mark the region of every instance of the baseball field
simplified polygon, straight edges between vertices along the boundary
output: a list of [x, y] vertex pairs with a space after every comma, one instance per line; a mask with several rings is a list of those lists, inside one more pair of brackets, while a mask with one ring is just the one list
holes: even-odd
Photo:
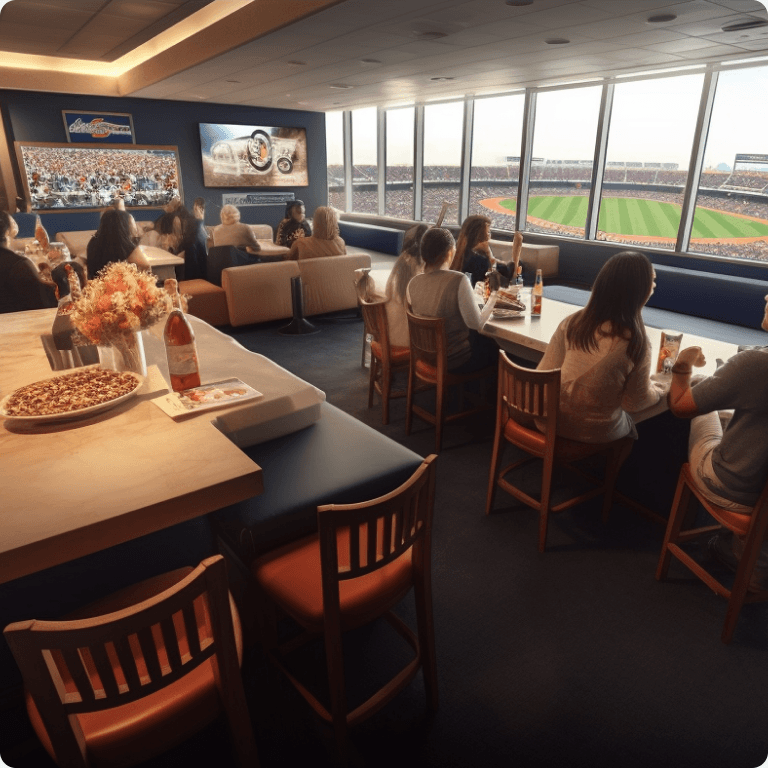
[[[680, 205], [644, 199], [605, 197], [602, 202], [598, 225], [600, 230], [614, 234], [676, 239], [681, 215]], [[768, 221], [698, 207], [695, 213], [692, 235], [692, 239], [747, 238], [768, 237]], [[528, 208], [529, 216], [540, 220], [573, 227], [584, 227], [587, 210], [587, 198], [583, 196], [535, 196], [530, 198]], [[501, 199], [496, 201], [499, 208], [514, 212], [517, 202], [512, 199]]]

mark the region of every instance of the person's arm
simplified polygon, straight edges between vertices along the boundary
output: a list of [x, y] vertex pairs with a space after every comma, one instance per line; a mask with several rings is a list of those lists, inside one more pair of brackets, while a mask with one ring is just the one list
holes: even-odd
[[627, 377], [622, 398], [622, 409], [629, 413], [635, 413], [643, 410], [657, 403], [661, 398], [664, 388], [662, 384], [658, 384], [650, 379], [652, 363], [651, 343], [646, 339], [645, 350], [642, 358], [638, 365], [634, 366]]
[[680, 352], [672, 369], [672, 380], [668, 396], [669, 409], [676, 416], [682, 418], [692, 418], [700, 414], [693, 396], [690, 384], [691, 380], [692, 366], [701, 367], [707, 363], [700, 347], [689, 347]]
[[32, 262], [25, 258], [17, 263], [12, 269], [9, 276], [9, 280], [16, 294], [23, 298], [25, 309], [29, 310], [56, 307], [56, 302], [52, 289], [44, 284], [38, 277], [37, 271]]
[[459, 283], [457, 296], [459, 309], [465, 323], [469, 329], [480, 330], [489, 318], [498, 298], [497, 294], [493, 293], [489, 298], [481, 312], [477, 305], [477, 298], [473, 291], [467, 278], [463, 276]]
[[278, 245], [285, 246], [284, 238], [283, 233], [286, 221], [286, 218], [279, 223], [275, 237], [274, 242]]
[[566, 329], [568, 318], [567, 318], [559, 324], [559, 325], [548, 344], [543, 357], [536, 366], [538, 370], [551, 370], [561, 368], [564, 361], [567, 349], [565, 328]]
[[248, 224], [244, 225], [244, 231], [245, 249], [250, 253], [258, 253], [261, 249], [260, 245], [257, 240], [253, 231]]
[[137, 246], [131, 253], [126, 260], [127, 262], [136, 264], [140, 271], [148, 271], [150, 268], [150, 264], [141, 246]]

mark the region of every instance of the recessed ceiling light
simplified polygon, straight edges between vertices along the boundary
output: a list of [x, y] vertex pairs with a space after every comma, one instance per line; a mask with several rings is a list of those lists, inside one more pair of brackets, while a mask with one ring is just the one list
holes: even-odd
[[419, 40], [426, 41], [435, 40], [443, 38], [447, 36], [447, 33], [438, 31], [424, 31], [414, 30], [414, 34]]
[[534, 0], [505, 0], [506, 4], [510, 6], [515, 7], [529, 6], [533, 4]]
[[768, 21], [761, 19], [752, 19], [752, 20], [740, 22], [725, 25], [720, 29], [724, 32], [730, 32], [741, 31], [766, 26], [768, 25]]
[[676, 19], [678, 15], [671, 13], [664, 14], [658, 14], [648, 17], [647, 20], [648, 23], [663, 23], [672, 21]]
[[569, 44], [571, 41], [565, 38], [550, 38], [545, 40], [545, 43], [551, 45], [560, 45]]
[[430, 80], [433, 81], [451, 81], [456, 79], [455, 77], [451, 77], [440, 76], [436, 77], [431, 77]]
[[328, 86], [332, 89], [341, 90], [346, 90], [354, 88], [352, 87], [354, 86], [343, 84], [335, 84]]
[[375, 64], [382, 63], [380, 60], [371, 58], [365, 58], [361, 60], [361, 63], [370, 64]]

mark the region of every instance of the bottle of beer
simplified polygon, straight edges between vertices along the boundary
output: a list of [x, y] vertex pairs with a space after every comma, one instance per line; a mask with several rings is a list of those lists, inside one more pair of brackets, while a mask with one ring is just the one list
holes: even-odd
[[43, 225], [39, 213], [36, 217], [35, 232], [35, 238], [38, 242], [43, 252], [47, 254], [50, 244], [48, 235]]
[[492, 282], [493, 284], [494, 277], [493, 279], [494, 268], [492, 264], [486, 272], [484, 278], [484, 286], [483, 297], [485, 302], [487, 302], [493, 289]]
[[531, 315], [534, 317], [541, 315], [542, 300], [543, 292], [543, 286], [542, 271], [541, 269], [537, 269], [535, 281], [532, 291]]
[[177, 280], [169, 279], [164, 282], [164, 289], [171, 295], [173, 307], [167, 319], [164, 331], [164, 336], [171, 386], [174, 392], [178, 392], [195, 387], [200, 386], [201, 382], [194, 332], [182, 309]]

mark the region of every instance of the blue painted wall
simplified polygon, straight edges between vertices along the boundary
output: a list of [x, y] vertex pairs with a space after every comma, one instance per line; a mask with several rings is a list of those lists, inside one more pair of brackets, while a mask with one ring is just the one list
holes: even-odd
[[[323, 113], [217, 104], [129, 98], [112, 98], [12, 91], [0, 91], [0, 107], [12, 154], [15, 160], [13, 141], [66, 142], [61, 110], [119, 112], [132, 114], [136, 144], [177, 146], [180, 158], [182, 191], [185, 204], [190, 211], [194, 198], [200, 196], [207, 200], [205, 224], [218, 225], [222, 193], [257, 191], [291, 191], [305, 203], [309, 216], [317, 206], [327, 204], [325, 117]], [[251, 188], [204, 188], [198, 123], [225, 123], [249, 125], [303, 127], [307, 130], [309, 187]], [[50, 236], [60, 231], [88, 230], [98, 228], [99, 212], [79, 212], [73, 211], [40, 214]], [[284, 204], [243, 208], [241, 213], [243, 222], [269, 224], [276, 228], [283, 215]], [[131, 210], [137, 220], [155, 220], [162, 211], [143, 207]], [[33, 234], [26, 231], [30, 217], [18, 216], [22, 236]]]

